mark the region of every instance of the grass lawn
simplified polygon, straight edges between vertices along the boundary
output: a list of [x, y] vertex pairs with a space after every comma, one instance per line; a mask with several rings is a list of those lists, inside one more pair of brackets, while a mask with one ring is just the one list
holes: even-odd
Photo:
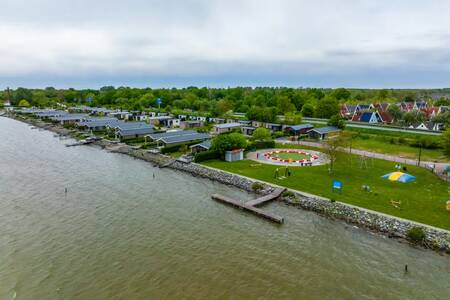
[[[358, 149], [375, 152], [386, 154], [390, 154], [400, 156], [405, 158], [416, 159], [418, 158], [419, 150], [418, 148], [407, 145], [397, 144], [393, 144], [375, 139], [361, 139], [357, 138], [352, 140], [352, 146], [354, 149]], [[448, 161], [442, 153], [441, 149], [422, 149], [421, 160], [443, 162]]]
[[293, 160], [297, 160], [308, 159], [311, 157], [308, 155], [306, 155], [298, 153], [289, 153], [283, 152], [285, 153], [274, 153], [270, 156], [281, 158], [279, 159], [287, 160], [291, 159]]
[[[287, 187], [377, 211], [396, 216], [443, 228], [450, 230], [450, 212], [445, 210], [446, 202], [449, 198], [448, 183], [441, 180], [427, 170], [413, 166], [407, 166], [409, 173], [417, 177], [416, 181], [408, 183], [391, 182], [380, 177], [383, 175], [394, 171], [395, 163], [376, 159], [367, 161], [367, 168], [361, 168], [360, 157], [342, 153], [336, 163], [333, 175], [328, 173], [328, 165], [308, 167], [291, 167], [292, 176], [285, 179], [274, 179], [274, 170], [280, 166], [264, 164], [255, 164], [251, 159], [232, 163], [217, 160], [207, 161], [203, 163], [205, 165]], [[343, 181], [343, 190], [342, 194], [332, 192], [331, 185], [333, 179]], [[362, 191], [362, 185], [369, 185], [372, 191], [368, 192]], [[401, 201], [400, 208], [395, 208], [390, 201]]]

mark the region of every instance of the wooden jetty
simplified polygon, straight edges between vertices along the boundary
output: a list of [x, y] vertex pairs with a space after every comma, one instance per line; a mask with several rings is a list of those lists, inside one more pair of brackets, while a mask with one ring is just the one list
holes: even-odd
[[257, 207], [267, 203], [281, 196], [281, 194], [287, 189], [281, 188], [276, 188], [273, 192], [265, 196], [246, 202], [246, 205], [251, 205], [249, 206]]
[[229, 197], [217, 194], [212, 194], [212, 199], [244, 210], [252, 213], [256, 215], [267, 219], [274, 222], [281, 224], [284, 222], [284, 218], [263, 210], [256, 207], [274, 200], [278, 198], [286, 190], [281, 188], [276, 188], [271, 194], [243, 203], [241, 201], [233, 199]]

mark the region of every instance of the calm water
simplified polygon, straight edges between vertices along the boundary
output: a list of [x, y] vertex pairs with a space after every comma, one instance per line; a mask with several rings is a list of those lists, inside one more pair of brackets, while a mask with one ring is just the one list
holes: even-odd
[[[210, 195], [217, 192], [248, 199], [252, 196], [232, 188], [167, 169], [159, 170], [146, 163], [122, 155], [109, 153], [93, 147], [64, 147], [67, 142], [54, 137], [50, 132], [33, 130], [26, 124], [0, 117], [0, 299], [121, 299], [409, 299], [445, 299], [450, 293], [450, 259], [429, 251], [414, 248], [314, 214], [275, 203], [265, 207], [285, 217], [286, 224], [279, 226], [211, 200]], [[406, 276], [402, 269], [407, 263], [410, 271]]]

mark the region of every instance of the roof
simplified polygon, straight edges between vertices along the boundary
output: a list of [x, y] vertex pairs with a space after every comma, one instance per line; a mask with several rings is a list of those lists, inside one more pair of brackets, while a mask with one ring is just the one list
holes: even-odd
[[153, 140], [157, 140], [161, 138], [165, 138], [175, 136], [182, 136], [198, 134], [198, 132], [194, 130], [188, 130], [184, 131], [180, 130], [181, 131], [174, 131], [161, 133], [157, 133], [149, 134], [149, 136], [147, 136]]
[[372, 115], [375, 113], [373, 112], [363, 112], [360, 118], [361, 123], [362, 122], [369, 122], [372, 117]]
[[86, 118], [88, 116], [85, 114], [66, 114], [64, 115], [52, 117], [53, 120], [60, 121], [81, 120], [80, 119]]
[[211, 137], [209, 134], [201, 133], [197, 133], [195, 134], [185, 135], [171, 136], [159, 138], [158, 141], [160, 141], [166, 144], [171, 144], [187, 142], [199, 140], [209, 139]]
[[383, 122], [388, 123], [392, 123], [394, 119], [392, 115], [389, 113], [385, 111], [381, 111], [380, 113], [379, 111], [379, 114]]
[[209, 150], [211, 147], [211, 140], [206, 140], [202, 142], [197, 144], [191, 145], [190, 148], [199, 147], [203, 148], [207, 150]]
[[314, 126], [310, 124], [300, 124], [298, 125], [294, 125], [286, 127], [287, 128], [289, 128], [295, 131], [301, 130], [303, 129], [307, 129], [314, 128]]
[[145, 127], [141, 128], [125, 129], [123, 129], [119, 130], [119, 134], [122, 136], [127, 136], [138, 135], [149, 134], [155, 131], [154, 130], [153, 128], [152, 128]]
[[234, 123], [228, 123], [218, 124], [214, 126], [214, 127], [222, 129], [226, 128], [230, 128], [239, 127], [243, 125], [240, 123], [232, 122]]
[[118, 122], [113, 124], [109, 127], [113, 127], [116, 128], [120, 130], [127, 130], [144, 128], [148, 128], [152, 129], [155, 127], [152, 125], [148, 124], [144, 122], [126, 122], [120, 121]]
[[321, 134], [325, 134], [333, 132], [337, 132], [342, 131], [338, 128], [333, 126], [328, 126], [326, 127], [317, 128], [310, 130], [312, 131]]
[[370, 104], [359, 104], [358, 106], [360, 110], [367, 110], [371, 108], [373, 106]]
[[346, 105], [346, 108], [349, 113], [354, 113], [355, 109], [356, 111], [357, 105]]
[[105, 118], [105, 120], [96, 119], [92, 120], [88, 120], [90, 119], [81, 122], [77, 122], [78, 127], [79, 126], [91, 128], [108, 126], [113, 127], [119, 123], [119, 120], [115, 119], [111, 119]]

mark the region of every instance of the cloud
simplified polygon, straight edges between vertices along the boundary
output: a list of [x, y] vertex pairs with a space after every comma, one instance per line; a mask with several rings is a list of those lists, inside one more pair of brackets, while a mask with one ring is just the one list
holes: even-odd
[[[283, 79], [288, 83], [298, 80], [300, 85], [316, 82], [328, 86], [335, 86], [341, 83], [377, 86], [370, 73], [391, 78], [392, 85], [422, 86], [446, 84], [441, 78], [434, 84], [426, 74], [450, 74], [449, 48], [450, 44], [450, 18], [445, 14], [450, 8], [450, 1], [431, 0], [424, 5], [423, 1], [411, 0], [371, 1], [367, 0], [269, 1], [244, 0], [216, 1], [189, 0], [185, 1], [128, 1], [44, 0], [38, 1], [6, 0], [0, 13], [0, 78], [12, 85], [30, 82], [37, 83], [39, 78], [48, 78], [40, 85], [52, 85], [52, 78], [65, 78], [68, 86], [84, 77], [95, 78], [95, 84], [99, 85], [111, 78], [122, 78], [133, 85], [133, 78], [166, 78], [167, 84], [180, 78], [189, 78], [190, 83], [202, 82], [209, 77], [221, 78], [221, 82], [235, 83], [237, 79], [251, 84], [253, 78], [256, 85], [261, 77], [269, 85]], [[409, 72], [417, 74], [406, 81], [394, 77]]]

